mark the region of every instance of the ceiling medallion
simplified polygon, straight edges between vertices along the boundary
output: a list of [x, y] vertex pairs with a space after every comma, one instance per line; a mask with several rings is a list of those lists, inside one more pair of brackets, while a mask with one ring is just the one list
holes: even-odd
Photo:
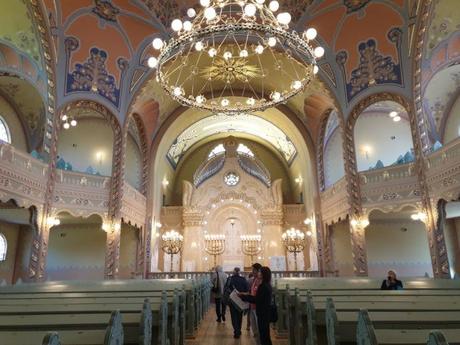
[[324, 55], [324, 49], [319, 46], [314, 47], [312, 43], [318, 34], [314, 28], [310, 28], [301, 34], [289, 30], [291, 15], [286, 12], [277, 13], [280, 6], [278, 1], [254, 0], [200, 0], [201, 7], [198, 11], [191, 7], [187, 12], [188, 20], [174, 19], [170, 26], [176, 34], [166, 42], [159, 38], [153, 40], [152, 45], [159, 53], [158, 57], [151, 56], [148, 60], [149, 67], [157, 69], [157, 80], [168, 94], [182, 105], [204, 109], [217, 113], [225, 113], [230, 114], [243, 112], [260, 111], [283, 103], [300, 92], [307, 86], [318, 71], [316, 60]]

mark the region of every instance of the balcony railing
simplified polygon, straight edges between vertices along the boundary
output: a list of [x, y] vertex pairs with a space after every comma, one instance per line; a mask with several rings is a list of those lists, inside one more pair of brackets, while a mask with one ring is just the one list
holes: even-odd
[[347, 182], [345, 176], [338, 181], [322, 193], [321, 194], [322, 218], [325, 223], [330, 223], [336, 221], [340, 218], [344, 218], [348, 214], [349, 208], [347, 185]]
[[92, 214], [97, 214], [104, 216], [107, 212], [110, 190], [111, 177], [93, 175], [77, 172], [61, 170], [57, 170], [56, 178], [55, 195], [53, 205], [58, 211], [68, 211], [74, 215], [83, 216], [88, 216]]
[[47, 177], [48, 165], [42, 161], [38, 160], [6, 143], [0, 142], [0, 197], [4, 202], [13, 199], [22, 207], [29, 207], [33, 205], [37, 206], [43, 204]]
[[139, 226], [144, 226], [146, 217], [146, 197], [136, 189], [126, 182], [125, 182], [123, 186], [123, 199], [121, 212], [123, 218], [125, 222], [129, 222], [134, 225]]

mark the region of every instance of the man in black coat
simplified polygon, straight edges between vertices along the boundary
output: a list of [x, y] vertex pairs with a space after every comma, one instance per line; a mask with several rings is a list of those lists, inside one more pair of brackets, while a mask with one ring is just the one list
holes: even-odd
[[[224, 293], [228, 292], [229, 293], [236, 289], [239, 292], [248, 292], [249, 288], [247, 280], [242, 276], [240, 274], [240, 268], [235, 266], [232, 276], [228, 278], [225, 289]], [[240, 338], [241, 334], [242, 321], [243, 315], [243, 311], [241, 311], [230, 302], [230, 309], [232, 324], [234, 331], [234, 339]]]

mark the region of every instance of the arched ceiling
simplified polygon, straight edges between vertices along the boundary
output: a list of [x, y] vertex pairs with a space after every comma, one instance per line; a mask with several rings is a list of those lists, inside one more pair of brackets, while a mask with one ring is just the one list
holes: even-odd
[[224, 114], [210, 115], [193, 123], [181, 132], [173, 142], [168, 150], [167, 157], [171, 164], [175, 167], [184, 154], [196, 143], [210, 136], [217, 134], [245, 134], [256, 137], [268, 143], [276, 149], [283, 157], [289, 165], [298, 153], [289, 136], [271, 122], [259, 116], [248, 114], [226, 115]]
[[458, 1], [454, 0], [433, 1], [431, 8], [431, 14], [425, 36], [425, 45], [423, 50], [422, 69], [422, 88], [423, 110], [425, 116], [428, 123], [430, 137], [432, 142], [438, 141], [441, 142], [444, 125], [452, 107], [459, 95], [460, 84], [460, 9]]
[[36, 29], [31, 19], [32, 14], [25, 2], [16, 0], [2, 0], [0, 3], [0, 11], [1, 15], [0, 26], [0, 41], [14, 48], [28, 56], [30, 60], [35, 62], [38, 66], [42, 66], [42, 60], [43, 58], [41, 50], [40, 43]]

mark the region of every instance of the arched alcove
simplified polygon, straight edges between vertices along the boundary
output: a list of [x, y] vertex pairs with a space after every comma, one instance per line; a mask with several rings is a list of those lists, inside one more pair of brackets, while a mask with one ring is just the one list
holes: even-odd
[[27, 208], [18, 206], [13, 200], [6, 202], [0, 202], [0, 232], [5, 242], [7, 251], [4, 259], [0, 261], [0, 281], [4, 280], [8, 284], [14, 284], [18, 279], [27, 280], [29, 276], [28, 269], [33, 237], [33, 232], [36, 231], [36, 224], [33, 223], [36, 210], [34, 206]]
[[86, 218], [80, 217], [76, 217], [67, 212], [61, 212], [55, 217], [61, 221], [59, 225], [51, 227], [50, 231], [47, 260], [45, 276], [47, 280], [100, 280], [104, 278], [106, 237], [106, 233], [102, 228], [102, 218], [98, 215], [92, 215]]
[[[120, 139], [117, 134], [121, 132], [118, 122], [114, 116], [103, 107], [93, 102], [80, 101], [73, 103], [67, 105], [62, 112], [61, 117], [61, 126], [58, 144], [58, 161], [57, 165], [58, 169], [69, 170], [91, 174], [97, 174], [105, 176], [111, 176], [114, 147]], [[76, 120], [76, 125], [72, 127], [72, 120]], [[66, 122], [71, 125], [64, 127]]]
[[385, 213], [379, 210], [373, 210], [369, 216], [369, 223], [365, 231], [369, 276], [374, 277], [385, 277], [388, 270], [393, 269], [402, 277], [422, 277], [428, 273], [432, 278], [433, 274], [427, 233], [425, 225], [421, 220], [415, 220], [411, 217], [419, 211], [409, 206], [401, 209]]
[[329, 113], [323, 135], [323, 158], [324, 180], [324, 188], [326, 189], [342, 178], [345, 174], [345, 170], [343, 158], [343, 136], [338, 117], [338, 112], [334, 110]]
[[356, 159], [358, 171], [363, 171], [411, 162], [414, 160], [413, 147], [412, 139], [409, 120], [407, 112], [404, 107], [393, 101], [378, 101], [365, 108], [358, 116], [353, 128]]
[[437, 141], [445, 145], [460, 136], [460, 83], [459, 79], [460, 73], [460, 65], [450, 62], [446, 67], [442, 68], [434, 74], [425, 87], [423, 94], [423, 109], [429, 124], [431, 131], [430, 135], [433, 143]]
[[140, 118], [137, 114], [133, 114], [128, 117], [127, 125], [125, 125], [126, 145], [125, 174], [125, 178], [128, 183], [142, 193], [145, 193], [146, 163], [147, 147], [145, 135], [145, 131], [142, 120]]

